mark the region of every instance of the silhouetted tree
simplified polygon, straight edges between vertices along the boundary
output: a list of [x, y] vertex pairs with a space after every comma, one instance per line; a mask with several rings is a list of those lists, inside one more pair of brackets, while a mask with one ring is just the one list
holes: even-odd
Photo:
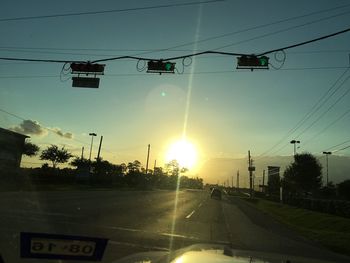
[[36, 156], [40, 149], [37, 145], [30, 142], [26, 142], [24, 143], [23, 154], [28, 156], [31, 157]]
[[79, 169], [79, 168], [86, 167], [89, 165], [89, 160], [84, 158], [76, 157], [70, 162], [70, 165], [75, 167]]
[[132, 162], [129, 162], [127, 166], [128, 173], [131, 173], [140, 172], [141, 168], [141, 162], [137, 160], [136, 160]]
[[57, 167], [55, 166], [59, 163], [64, 163], [68, 161], [72, 156], [71, 153], [69, 153], [63, 146], [60, 150], [57, 145], [52, 145], [47, 148], [48, 149], [43, 150], [40, 156], [40, 159], [43, 160], [47, 160], [52, 162], [53, 169]]
[[302, 154], [296, 154], [294, 157], [294, 162], [289, 165], [284, 172], [283, 185], [285, 189], [290, 192], [296, 193], [309, 192], [313, 192], [321, 188], [322, 181], [322, 167], [318, 160], [310, 153], [304, 153]]
[[334, 198], [336, 195], [336, 187], [333, 182], [330, 181], [327, 185], [321, 188], [319, 192], [320, 198], [328, 198], [326, 199]]
[[169, 162], [170, 163], [165, 164], [165, 167], [168, 175], [169, 174], [174, 176], [178, 176], [179, 174], [180, 169], [179, 164], [177, 160], [173, 160]]
[[350, 179], [349, 179], [347, 180], [346, 180], [338, 184], [337, 186], [339, 197], [344, 198], [342, 199], [350, 200]]

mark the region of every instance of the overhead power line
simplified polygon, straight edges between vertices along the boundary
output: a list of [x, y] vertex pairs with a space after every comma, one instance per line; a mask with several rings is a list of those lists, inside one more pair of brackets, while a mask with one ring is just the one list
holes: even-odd
[[311, 138], [305, 142], [303, 142], [303, 146], [304, 145], [310, 144], [309, 143], [317, 138], [326, 131], [333, 126], [347, 115], [350, 113], [350, 109], [346, 111], [336, 119], [324, 128]]
[[[233, 70], [219, 70], [217, 71], [196, 71], [189, 73], [184, 72], [180, 75], [195, 75], [216, 74], [242, 74], [251, 73], [247, 71]], [[345, 69], [349, 67], [342, 66], [342, 67], [338, 66], [336, 67], [300, 67], [286, 68], [271, 70], [274, 71], [297, 71], [318, 70], [334, 70]], [[25, 79], [46, 78], [58, 78], [61, 76], [59, 75], [0, 75], [0, 79]], [[104, 77], [143, 77], [147, 76], [152, 77], [147, 73], [111, 73], [109, 74], [104, 74]]]
[[346, 11], [338, 14], [322, 18], [304, 23], [297, 25], [292, 26], [287, 28], [280, 29], [272, 32], [261, 34], [263, 35], [254, 36], [254, 37], [243, 40], [228, 44], [215, 48], [214, 49], [214, 50], [218, 50], [237, 45], [245, 43], [263, 38], [277, 34], [282, 33], [298, 28], [306, 26], [317, 23], [335, 18], [340, 16], [345, 15], [350, 13], [350, 11]]
[[346, 28], [348, 29], [343, 30], [330, 34], [316, 38], [306, 41], [295, 44], [280, 48], [264, 52], [258, 55], [259, 56], [261, 56], [284, 50], [284, 51], [290, 49], [301, 46], [306, 45], [311, 43], [316, 42], [329, 38], [346, 33], [350, 31], [350, 28]]
[[[350, 92], [350, 88], [349, 88], [340, 96], [339, 96], [337, 100], [330, 106], [316, 119], [307, 127], [296, 136], [297, 137], [299, 137], [312, 127], [322, 118], [337, 104]], [[350, 77], [349, 75], [342, 83], [341, 83], [339, 87], [343, 86], [347, 81]]]
[[347, 146], [343, 148], [333, 151], [333, 153], [334, 153], [345, 150], [346, 149], [350, 148], [350, 144], [349, 146]]
[[350, 140], [347, 140], [343, 142], [333, 146], [326, 149], [325, 151], [330, 151], [330, 150], [340, 146], [349, 142], [350, 142]]
[[113, 13], [118, 13], [136, 11], [150, 10], [155, 9], [166, 8], [197, 5], [205, 4], [209, 4], [219, 2], [223, 2], [227, 0], [209, 0], [207, 1], [199, 1], [183, 3], [165, 4], [161, 5], [157, 5], [145, 7], [139, 7], [131, 8], [117, 9], [107, 10], [95, 11], [83, 12], [69, 13], [57, 14], [47, 15], [29, 16], [6, 18], [0, 19], [0, 22], [19, 21], [32, 20], [52, 18], [71, 17], [76, 16], [91, 15], [95, 15]]
[[[23, 121], [27, 120], [29, 119], [26, 119], [16, 114], [12, 113], [0, 108], [0, 111], [14, 117]], [[53, 129], [47, 127], [41, 126], [43, 125], [37, 124], [42, 128], [48, 130], [52, 132], [57, 133], [57, 131]], [[70, 139], [86, 145], [90, 145], [87, 143], [74, 138], [70, 138]]]
[[282, 147], [272, 153], [274, 154], [282, 150], [289, 145], [289, 141], [287, 144], [286, 140], [296, 131], [314, 114], [326, 103], [329, 99], [345, 82], [348, 78], [331, 94], [329, 95], [328, 95], [337, 84], [349, 70], [349, 68], [347, 68], [336, 80], [330, 87], [313, 106], [303, 117], [303, 118], [296, 123], [293, 128], [292, 128], [276, 143], [270, 148], [258, 156], [258, 158], [260, 158], [271, 152], [274, 149], [281, 144], [285, 142], [285, 143]]
[[[180, 56], [170, 57], [162, 59], [156, 58], [151, 58], [135, 56], [121, 56], [102, 59], [91, 61], [91, 63], [95, 63], [126, 59], [143, 60], [145, 61], [158, 60], [166, 61], [183, 59], [208, 54], [213, 54], [231, 56], [238, 56], [251, 55], [249, 54], [238, 53], [230, 52], [226, 52], [214, 51], [210, 50], [208, 51], [198, 52]], [[348, 29], [343, 30], [327, 35], [317, 38], [299, 43], [285, 47], [264, 52], [259, 55], [260, 56], [283, 50], [289, 49], [300, 46], [319, 41], [332, 37], [349, 32], [350, 28], [346, 28]], [[72, 63], [74, 62], [79, 63], [83, 63], [87, 61], [62, 60], [46, 59], [21, 58], [7, 57], [0, 57], [0, 60], [14, 61], [33, 62], [37, 62], [60, 63]]]
[[[178, 48], [191, 45], [198, 45], [198, 44], [234, 35], [247, 32], [254, 30], [263, 28], [295, 20], [302, 18], [311, 16], [322, 13], [327, 13], [334, 10], [339, 9], [343, 9], [350, 6], [350, 4], [345, 5], [313, 12], [302, 15], [292, 17], [268, 23], [247, 28], [238, 30], [231, 32], [210, 37], [202, 39], [173, 46], [167, 48], [144, 52], [138, 55], [143, 55], [163, 51], [168, 51], [172, 49]], [[235, 45], [251, 41], [260, 38], [275, 34], [299, 27], [319, 22], [341, 16], [350, 13], [349, 11], [323, 18], [312, 21], [299, 25], [260, 36], [250, 39], [245, 40], [235, 43], [213, 49], [216, 50]], [[191, 50], [194, 52], [196, 51]]]

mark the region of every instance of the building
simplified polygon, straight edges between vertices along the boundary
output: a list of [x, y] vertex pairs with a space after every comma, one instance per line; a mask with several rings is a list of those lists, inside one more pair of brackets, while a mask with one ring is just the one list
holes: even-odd
[[0, 170], [15, 169], [20, 167], [22, 155], [24, 150], [24, 143], [26, 138], [30, 138], [28, 136], [2, 128], [0, 126]]

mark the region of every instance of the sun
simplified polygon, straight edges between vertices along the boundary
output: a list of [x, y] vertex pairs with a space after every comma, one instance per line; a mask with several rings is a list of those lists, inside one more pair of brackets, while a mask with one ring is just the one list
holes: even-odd
[[198, 157], [197, 151], [194, 145], [190, 142], [184, 139], [181, 139], [171, 144], [166, 153], [165, 159], [168, 162], [175, 160], [178, 162], [181, 168], [185, 168], [190, 169], [194, 167], [197, 161], [197, 157]]

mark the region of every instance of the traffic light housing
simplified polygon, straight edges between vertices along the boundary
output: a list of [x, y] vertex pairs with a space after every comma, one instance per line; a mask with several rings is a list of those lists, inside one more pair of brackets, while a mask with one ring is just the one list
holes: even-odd
[[257, 69], [269, 69], [269, 58], [266, 56], [259, 56], [259, 57], [255, 55], [242, 55], [244, 56], [237, 57], [237, 69], [252, 69], [250, 70]]
[[71, 63], [70, 67], [71, 67], [72, 72], [70, 73], [75, 74], [83, 74], [90, 75], [88, 74], [95, 75], [103, 75], [105, 66], [104, 64], [95, 64], [87, 62], [88, 63], [77, 63], [73, 62], [75, 63]]
[[[97, 88], [99, 87], [100, 79], [95, 77], [97, 76], [95, 75], [103, 75], [105, 66], [104, 64], [99, 64], [87, 62], [79, 63], [74, 62], [70, 64], [71, 72], [71, 74], [77, 74], [77, 76], [72, 77], [72, 87], [91, 88]], [[82, 77], [79, 75], [83, 74], [87, 76], [92, 75], [94, 76], [92, 77]]]
[[175, 64], [174, 62], [164, 61], [166, 62], [159, 60], [154, 61], [150, 60], [152, 61], [148, 61], [147, 66], [147, 73], [160, 73], [158, 74], [167, 73], [175, 73]]

